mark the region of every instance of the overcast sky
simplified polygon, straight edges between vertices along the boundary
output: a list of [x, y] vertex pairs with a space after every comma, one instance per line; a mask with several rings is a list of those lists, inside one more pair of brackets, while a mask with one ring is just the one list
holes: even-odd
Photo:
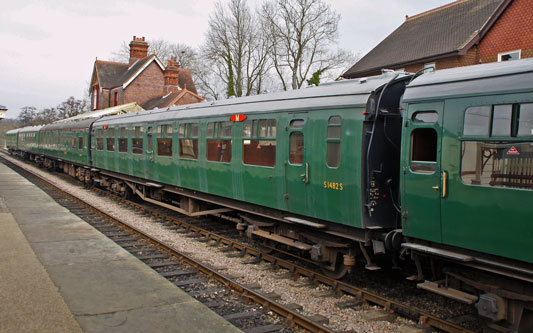
[[[148, 39], [161, 39], [197, 47], [203, 43], [209, 15], [213, 9], [214, 0], [129, 0], [125, 1], [103, 0], [2, 0], [0, 15], [0, 104], [8, 108], [7, 118], [16, 118], [22, 106], [34, 106], [39, 109], [55, 106], [70, 96], [82, 98], [86, 92], [95, 59], [107, 60], [112, 57], [112, 52], [117, 51], [122, 41], [130, 41], [133, 35], [144, 36]], [[406, 14], [411, 16], [453, 1], [451, 0], [325, 0], [336, 11], [341, 14], [339, 29], [339, 47], [359, 53], [362, 57], [403, 22]], [[252, 8], [262, 0], [248, 0]]]

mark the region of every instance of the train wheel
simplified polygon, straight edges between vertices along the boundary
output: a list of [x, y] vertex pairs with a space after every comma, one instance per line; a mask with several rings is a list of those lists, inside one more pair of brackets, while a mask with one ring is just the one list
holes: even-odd
[[346, 274], [348, 272], [348, 268], [344, 263], [343, 258], [341, 253], [339, 253], [335, 262], [335, 266], [334, 270], [331, 270], [331, 267], [328, 267], [324, 265], [321, 265], [321, 269], [322, 273], [330, 278], [338, 280], [343, 278]]

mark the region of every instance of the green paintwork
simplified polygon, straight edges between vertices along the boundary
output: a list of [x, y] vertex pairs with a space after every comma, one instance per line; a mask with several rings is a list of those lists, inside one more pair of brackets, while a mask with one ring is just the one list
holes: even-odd
[[[403, 192], [403, 208], [404, 212], [402, 225], [407, 234], [413, 237], [439, 242], [441, 242], [442, 237], [441, 232], [441, 221], [440, 219], [441, 209], [440, 205], [441, 187], [440, 181], [441, 177], [440, 160], [441, 144], [441, 132], [443, 112], [443, 103], [439, 102], [432, 103], [422, 103], [409, 105], [408, 111], [404, 113], [404, 119], [408, 124], [403, 133], [402, 146], [405, 150], [405, 154], [402, 166], [403, 180], [402, 194]], [[411, 140], [413, 133], [418, 129], [425, 129], [434, 130], [437, 135], [437, 162], [421, 162], [413, 163], [410, 158], [412, 149]], [[439, 120], [433, 124], [420, 124], [413, 121], [413, 114], [421, 111], [437, 112], [439, 116]], [[412, 165], [421, 164], [429, 166], [434, 166], [435, 170], [428, 172], [423, 172], [419, 171]]]
[[[234, 123], [232, 134], [232, 157], [230, 163], [206, 161], [206, 128], [208, 122], [229, 121], [229, 115], [200, 118], [198, 160], [178, 158], [178, 129], [180, 124], [189, 123], [194, 120], [141, 124], [145, 127], [144, 146], [144, 155], [131, 154], [131, 130], [128, 139], [128, 153], [109, 152], [105, 150], [93, 150], [93, 162], [95, 167], [182, 187], [282, 210], [357, 227], [362, 227], [360, 154], [362, 145], [362, 108], [348, 108], [303, 110], [297, 113], [290, 113], [281, 111], [267, 114], [255, 113], [248, 115], [248, 120], [269, 119], [276, 119], [277, 124], [276, 157], [275, 167], [268, 167], [243, 164], [242, 155], [242, 123]], [[341, 162], [339, 168], [331, 168], [326, 165], [326, 143], [327, 121], [333, 115], [342, 116]], [[306, 123], [304, 128], [305, 142], [304, 164], [300, 166], [290, 166], [288, 162], [289, 156], [289, 126], [291, 119], [305, 119]], [[173, 157], [157, 156], [157, 125], [173, 125]], [[152, 126], [152, 153], [147, 151], [148, 138], [147, 129]], [[300, 175], [305, 172], [305, 163], [309, 163], [309, 182], [305, 184]], [[140, 124], [125, 123], [115, 127], [115, 134], [122, 125], [131, 128]], [[336, 183], [338, 189], [325, 188], [324, 183]], [[95, 129], [102, 128], [99, 124]]]
[[18, 145], [18, 136], [16, 131], [11, 131], [13, 132], [7, 132], [6, 135], [6, 147], [11, 150], [11, 149], [16, 150]]
[[[441, 199], [440, 193], [430, 188], [435, 185], [442, 187], [441, 174], [437, 172], [433, 175], [415, 175], [409, 171], [410, 130], [416, 126], [411, 123], [403, 135], [402, 165], [405, 170], [403, 188], [403, 208], [404, 212], [403, 231], [406, 236], [439, 242], [445, 244], [533, 263], [533, 230], [531, 226], [531, 202], [533, 202], [533, 191], [520, 189], [470, 185], [464, 184], [461, 178], [461, 144], [465, 109], [469, 107], [497, 104], [533, 103], [533, 93], [510, 93], [505, 94], [469, 97], [456, 97], [423, 104], [414, 101], [404, 107], [408, 116], [423, 106], [436, 106], [432, 109], [439, 109], [439, 105], [444, 105], [436, 128], [440, 128], [439, 135], [442, 148], [438, 153], [437, 169], [448, 173], [446, 197]], [[507, 137], [505, 142], [533, 142], [533, 137]], [[477, 138], [481, 141], [488, 141], [488, 138]]]

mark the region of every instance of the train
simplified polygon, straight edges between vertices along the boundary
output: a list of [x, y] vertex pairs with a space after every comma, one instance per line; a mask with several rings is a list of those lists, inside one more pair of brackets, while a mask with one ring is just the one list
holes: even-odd
[[214, 215], [235, 223], [237, 229], [273, 248], [292, 249], [318, 263], [324, 273], [340, 279], [361, 263], [368, 270], [413, 267], [413, 274], [408, 276], [420, 288], [475, 306], [489, 329], [501, 331], [533, 331], [533, 225], [532, 221], [533, 183], [533, 58], [440, 70], [426, 70], [415, 74], [385, 70], [378, 76], [323, 84], [317, 87], [97, 118], [86, 118], [9, 131], [6, 136], [9, 151], [49, 169], [61, 170], [84, 182], [104, 187], [123, 196], [132, 195], [190, 216]]

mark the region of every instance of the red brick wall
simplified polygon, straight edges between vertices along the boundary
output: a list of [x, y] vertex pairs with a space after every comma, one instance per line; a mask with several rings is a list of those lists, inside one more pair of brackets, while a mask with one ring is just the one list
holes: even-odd
[[164, 80], [163, 72], [159, 66], [153, 61], [134, 81], [127, 86], [124, 92], [123, 103], [137, 102], [138, 105], [142, 104], [154, 96], [163, 94]]
[[522, 49], [521, 58], [533, 57], [533, 6], [530, 0], [514, 0], [485, 36], [482, 40], [479, 46], [479, 58], [481, 62], [493, 62], [497, 61], [498, 53]]

